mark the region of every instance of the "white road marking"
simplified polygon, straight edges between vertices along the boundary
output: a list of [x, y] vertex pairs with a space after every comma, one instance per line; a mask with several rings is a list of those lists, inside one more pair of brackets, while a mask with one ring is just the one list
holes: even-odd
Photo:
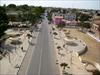
[[42, 52], [43, 52], [41, 47], [41, 52], [40, 59], [39, 68], [38, 75], [40, 75], [41, 66], [42, 56]]
[[[42, 43], [41, 46], [41, 50], [40, 48], [41, 51], [40, 56], [39, 67], [38, 75], [40, 75], [41, 68], [42, 56], [43, 49], [42, 48]], [[42, 39], [40, 40], [43, 40], [44, 39], [42, 35]], [[43, 21], [43, 23], [44, 23], [44, 22]], [[42, 26], [43, 26], [43, 25], [42, 24]]]
[[[33, 50], [30, 55], [29, 62], [29, 63], [26, 70], [25, 74], [29, 73], [28, 72], [28, 71], [31, 61], [30, 61], [32, 57], [35, 50], [34, 50]], [[38, 37], [38, 35], [36, 38], [37, 41]], [[29, 51], [30, 49], [32, 47], [29, 47]], [[31, 42], [33, 40], [32, 38]], [[35, 49], [35, 47], [33, 48]], [[34, 32], [34, 34], [35, 34], [35, 33]], [[35, 42], [36, 42], [36, 41], [35, 40]]]

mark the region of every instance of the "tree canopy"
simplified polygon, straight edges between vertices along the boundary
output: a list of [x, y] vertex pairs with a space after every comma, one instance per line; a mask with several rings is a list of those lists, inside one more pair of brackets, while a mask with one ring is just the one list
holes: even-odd
[[90, 21], [88, 20], [92, 17], [91, 16], [87, 14], [83, 14], [81, 13], [79, 17], [79, 20], [82, 21]]
[[[24, 5], [17, 6], [13, 4], [10, 4], [7, 6], [7, 12], [10, 13], [10, 15], [8, 15], [10, 21], [21, 21], [22, 22], [30, 21], [32, 24], [35, 24], [35, 22], [37, 22], [37, 20], [41, 18], [41, 14], [44, 13], [44, 10], [46, 10], [40, 6], [39, 7], [29, 6], [26, 4]], [[13, 9], [15, 9], [13, 10]], [[10, 12], [11, 12], [11, 13]]]
[[84, 28], [88, 28], [87, 29], [91, 27], [90, 23], [82, 21], [79, 23], [80, 27]]
[[5, 11], [7, 11], [2, 7], [0, 5], [0, 37], [5, 33], [3, 32], [7, 29], [8, 19], [8, 18]]
[[78, 15], [77, 13], [77, 20], [76, 18], [77, 22], [79, 20], [80, 21], [79, 26], [83, 28], [90, 28], [91, 27], [90, 20], [92, 17], [91, 15], [83, 13], [79, 13]]
[[17, 8], [15, 4], [10, 4], [7, 6], [7, 10], [16, 10], [16, 8]]
[[57, 26], [58, 28], [62, 28], [65, 27], [66, 23], [65, 25], [65, 22], [61, 21]]
[[38, 19], [39, 20], [41, 18], [42, 12], [43, 14], [45, 9], [41, 7], [33, 7], [35, 8], [31, 8], [29, 13], [29, 17], [28, 17], [30, 22], [32, 22], [32, 25], [35, 21], [36, 23]]

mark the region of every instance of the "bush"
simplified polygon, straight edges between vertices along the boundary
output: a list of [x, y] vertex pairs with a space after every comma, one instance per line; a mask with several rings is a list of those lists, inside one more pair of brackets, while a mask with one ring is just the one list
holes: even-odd
[[52, 28], [52, 30], [55, 30], [55, 28]]
[[61, 46], [57, 46], [57, 49], [61, 49]]
[[2, 58], [2, 56], [0, 56], [0, 61]]
[[62, 28], [66, 26], [64, 25], [66, 25], [64, 21], [61, 21], [57, 26], [58, 28]]
[[5, 31], [6, 31], [8, 27], [7, 23], [8, 25], [8, 17], [7, 17], [5, 8], [4, 8], [0, 6], [0, 37], [3, 36]]
[[58, 35], [57, 32], [52, 33], [55, 35]]

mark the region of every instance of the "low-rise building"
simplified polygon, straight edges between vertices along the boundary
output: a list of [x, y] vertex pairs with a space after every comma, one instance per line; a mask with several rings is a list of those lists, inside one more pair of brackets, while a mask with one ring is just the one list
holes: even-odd
[[59, 16], [54, 16], [53, 19], [53, 23], [56, 25], [58, 25], [61, 21], [62, 23], [63, 17]]
[[57, 25], [61, 22], [63, 21], [64, 23], [65, 21], [66, 27], [76, 26], [77, 25], [76, 16], [73, 12], [72, 14], [70, 13], [63, 14], [59, 13], [55, 13], [52, 15], [52, 19], [53, 21], [52, 22]]
[[93, 19], [92, 27], [91, 28], [92, 33], [93, 31], [94, 36], [100, 39], [100, 19], [95, 19], [94, 21]]
[[74, 13], [67, 13], [63, 15], [64, 19], [68, 20], [69, 21], [77, 20], [76, 19], [76, 14]]

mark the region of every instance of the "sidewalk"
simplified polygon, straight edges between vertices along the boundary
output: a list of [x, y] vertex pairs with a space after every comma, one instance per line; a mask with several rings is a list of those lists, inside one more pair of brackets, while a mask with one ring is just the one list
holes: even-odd
[[94, 35], [88, 32], [86, 33], [98, 42], [100, 42], [100, 39], [95, 37]]
[[[15, 48], [11, 51], [14, 51], [12, 53], [8, 53], [10, 54], [5, 56], [7, 57], [5, 57], [1, 60], [0, 61], [0, 72], [1, 70], [0, 74], [5, 74], [3, 75], [10, 74], [14, 74], [15, 75], [15, 74], [18, 69], [19, 68], [15, 68], [17, 65], [17, 67], [20, 66], [22, 60], [25, 54], [26, 53], [23, 53], [20, 47], [23, 45], [24, 48], [25, 46], [27, 50], [28, 43], [28, 39], [23, 37], [26, 35], [24, 34], [20, 37], [22, 41], [24, 40], [23, 44], [16, 48], [16, 51]], [[6, 40], [9, 41], [9, 39]], [[10, 43], [8, 42], [7, 42], [8, 44]], [[26, 43], [26, 47], [25, 45]]]
[[[35, 46], [33, 46], [29, 45], [28, 50], [21, 64], [20, 68], [17, 73], [17, 75], [26, 75], [29, 64], [32, 56], [32, 54], [34, 51]], [[38, 34], [38, 32], [34, 32], [34, 34], [36, 38], [35, 40], [34, 38], [30, 41], [32, 41], [32, 43], [36, 44], [39, 32]]]
[[[31, 34], [34, 36], [35, 34], [35, 38], [33, 37], [29, 39], [28, 40], [27, 33], [31, 33], [28, 31], [26, 31], [21, 37], [20, 35], [21, 40], [23, 43], [19, 46], [16, 48], [16, 52], [14, 47], [14, 49], [12, 49], [12, 53], [9, 53], [9, 55], [7, 55], [1, 60], [0, 61], [0, 75], [16, 75], [19, 70], [21, 66], [23, 61], [24, 61], [25, 55], [26, 57], [27, 52], [29, 52], [29, 46], [30, 48], [29, 41], [31, 43], [31, 41], [34, 41], [32, 43], [34, 43], [35, 45], [37, 38], [39, 32], [35, 31], [33, 31], [35, 32]], [[23, 50], [20, 48], [23, 47]], [[29, 59], [28, 57], [27, 59]], [[9, 60], [10, 58], [10, 62]]]
[[[57, 32], [58, 35], [54, 36], [56, 35], [53, 35], [54, 45], [55, 43], [55, 48], [57, 59], [57, 65], [59, 65], [60, 73], [62, 75], [63, 75], [64, 71], [66, 74], [81, 75], [92, 75], [92, 73], [91, 72], [87, 72], [84, 65], [83, 64], [80, 60], [80, 57], [77, 55], [79, 54], [73, 51], [74, 52], [69, 52], [72, 51], [68, 49], [64, 47], [63, 48], [64, 43], [64, 39], [63, 41], [61, 37], [65, 37], [61, 34], [63, 34], [63, 32], [59, 33], [59, 31], [56, 27], [54, 31], [52, 31], [52, 33]], [[64, 63], [68, 65], [65, 67], [65, 69], [60, 65]], [[58, 46], [62, 48], [58, 49], [57, 48]]]

